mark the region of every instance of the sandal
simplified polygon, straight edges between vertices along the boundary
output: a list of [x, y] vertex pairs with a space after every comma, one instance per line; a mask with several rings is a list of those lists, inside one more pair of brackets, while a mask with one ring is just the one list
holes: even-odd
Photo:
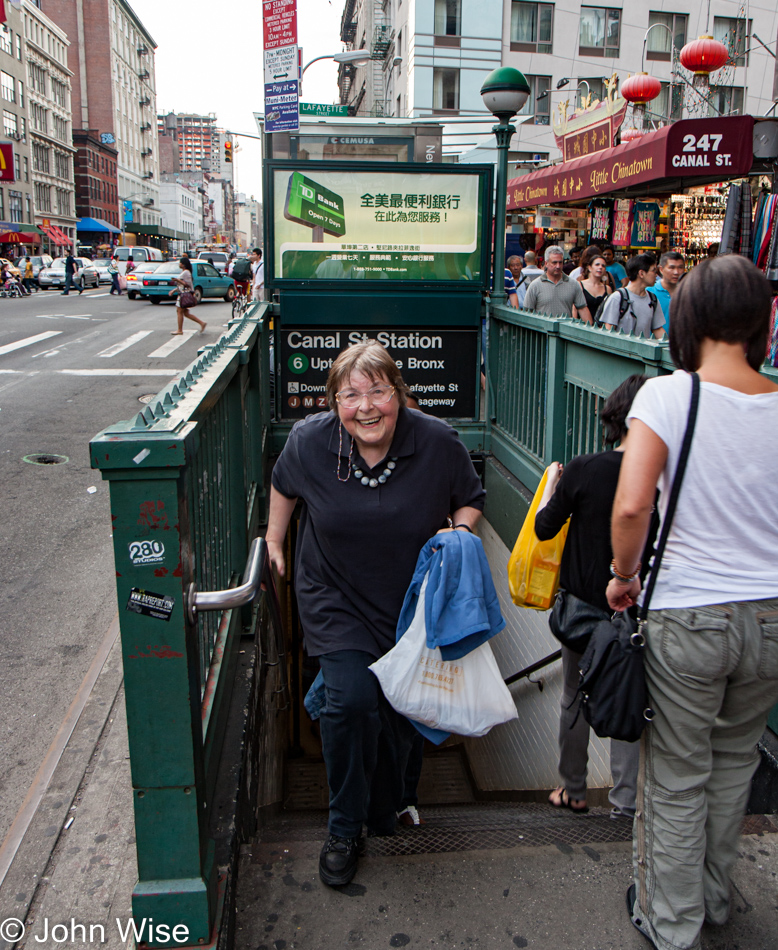
[[548, 800], [551, 805], [556, 808], [565, 808], [580, 814], [588, 813], [589, 809], [585, 800], [577, 799], [571, 799], [563, 786], [558, 786], [551, 794]]

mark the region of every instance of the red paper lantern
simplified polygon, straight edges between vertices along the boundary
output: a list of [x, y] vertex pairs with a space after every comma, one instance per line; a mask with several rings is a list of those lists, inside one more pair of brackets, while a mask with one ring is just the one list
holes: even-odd
[[702, 35], [697, 39], [685, 45], [682, 49], [679, 56], [681, 64], [687, 69], [698, 75], [706, 76], [724, 66], [730, 57], [729, 51], [726, 46], [709, 35]]
[[658, 79], [645, 73], [639, 73], [625, 80], [621, 85], [620, 92], [624, 99], [635, 104], [643, 104], [656, 98], [661, 93], [661, 84]]

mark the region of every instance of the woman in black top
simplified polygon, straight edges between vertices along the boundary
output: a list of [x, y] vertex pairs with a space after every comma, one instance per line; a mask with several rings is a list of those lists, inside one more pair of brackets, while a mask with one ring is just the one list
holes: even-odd
[[[535, 530], [540, 541], [553, 538], [570, 517], [570, 525], [561, 563], [560, 592], [567, 592], [607, 614], [611, 613], [605, 594], [610, 575], [611, 550], [610, 533], [611, 512], [628, 435], [626, 419], [634, 397], [647, 378], [635, 374], [615, 389], [606, 402], [602, 412], [606, 443], [620, 442], [617, 449], [575, 457], [563, 468], [558, 462], [551, 465], [545, 493], [536, 517]], [[559, 772], [562, 784], [551, 793], [548, 801], [556, 807], [564, 807], [576, 812], [587, 812], [586, 791], [589, 736], [589, 724], [577, 711], [575, 700], [579, 677], [578, 670], [581, 654], [562, 644], [564, 681], [559, 732]], [[611, 740], [611, 767], [614, 785], [608, 797], [612, 805], [611, 818], [634, 818], [639, 744]]]
[[601, 305], [612, 291], [607, 279], [611, 276], [607, 273], [607, 266], [604, 258], [596, 252], [582, 263], [582, 273], [578, 279], [583, 289], [587, 304], [593, 319]]

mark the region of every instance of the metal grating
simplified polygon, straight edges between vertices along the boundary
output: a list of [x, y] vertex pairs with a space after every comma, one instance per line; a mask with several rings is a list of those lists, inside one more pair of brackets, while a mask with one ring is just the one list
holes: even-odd
[[[394, 856], [546, 846], [556, 846], [563, 850], [577, 846], [631, 841], [632, 823], [624, 820], [611, 820], [608, 809], [593, 809], [588, 815], [574, 815], [568, 811], [555, 810], [545, 803], [476, 803], [465, 805], [419, 808], [427, 825], [417, 829], [399, 829], [394, 836], [366, 838], [365, 854], [372, 856]], [[327, 833], [327, 812], [284, 814], [270, 823], [259, 834], [264, 843], [323, 840]], [[767, 816], [746, 816], [741, 829], [742, 834], [777, 833], [778, 829]]]
[[498, 322], [497, 329], [499, 336], [497, 377], [493, 387], [495, 403], [495, 424], [527, 451], [539, 459], [543, 459], [545, 448], [545, 393], [547, 370], [547, 338], [545, 334], [509, 323]]

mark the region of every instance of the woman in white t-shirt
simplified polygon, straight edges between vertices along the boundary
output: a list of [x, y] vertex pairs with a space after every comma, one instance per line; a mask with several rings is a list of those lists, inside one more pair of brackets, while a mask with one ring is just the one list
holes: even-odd
[[701, 379], [698, 415], [678, 504], [651, 602], [646, 633], [646, 678], [655, 718], [647, 726], [642, 742], [633, 851], [635, 880], [626, 898], [632, 924], [658, 946], [698, 950], [702, 923], [724, 924], [729, 914], [729, 873], [737, 855], [739, 827], [759, 757], [757, 747], [770, 709], [778, 700], [778, 500], [773, 487], [778, 465], [778, 386], [759, 372], [764, 362], [772, 293], [766, 279], [746, 258], [728, 254], [695, 267], [675, 291], [669, 349], [679, 371], [647, 382], [636, 397], [629, 415], [630, 435], [621, 468], [612, 521], [613, 577], [606, 592], [612, 609], [623, 609], [637, 602], [641, 584], [636, 575], [658, 484], [660, 515], [664, 515], [686, 425], [694, 370]]

